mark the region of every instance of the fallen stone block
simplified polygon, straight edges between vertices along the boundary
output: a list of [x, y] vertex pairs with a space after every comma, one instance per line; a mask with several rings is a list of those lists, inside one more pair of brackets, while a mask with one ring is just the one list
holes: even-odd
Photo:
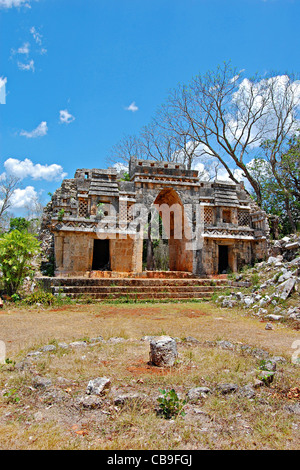
[[276, 296], [283, 300], [286, 300], [291, 293], [294, 288], [296, 283], [296, 279], [294, 278], [290, 278], [278, 286], [277, 293], [276, 291]]
[[105, 377], [100, 377], [89, 381], [86, 391], [86, 395], [102, 395], [108, 392], [111, 386], [111, 382], [109, 378]]

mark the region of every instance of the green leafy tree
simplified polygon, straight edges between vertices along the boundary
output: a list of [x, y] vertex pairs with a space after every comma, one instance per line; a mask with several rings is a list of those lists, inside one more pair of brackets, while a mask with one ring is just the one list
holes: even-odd
[[274, 149], [275, 142], [270, 140], [265, 141], [261, 146], [261, 150], [265, 156], [264, 158], [254, 158], [248, 165], [248, 170], [259, 186], [261, 198], [261, 207], [269, 214], [275, 215], [279, 217], [281, 232], [285, 234], [296, 231], [300, 223], [300, 137], [294, 134], [289, 140], [284, 150], [280, 152], [275, 156]]
[[40, 243], [31, 233], [15, 230], [0, 236], [0, 269], [2, 273], [2, 277], [1, 280], [5, 291], [9, 296], [17, 293], [22, 285], [25, 277], [34, 275], [34, 257], [40, 253]]
[[10, 221], [10, 231], [17, 230], [21, 232], [23, 231], [27, 231], [30, 225], [30, 222], [24, 218], [22, 217], [18, 217], [14, 218], [11, 218]]
[[257, 178], [258, 182], [259, 181], [262, 200], [261, 207], [270, 215], [277, 216], [279, 221], [279, 229], [282, 234], [288, 234], [298, 229], [300, 224], [300, 202], [290, 190], [287, 180], [284, 187], [280, 184], [279, 184], [263, 159], [256, 159], [251, 162], [251, 172], [261, 172]]

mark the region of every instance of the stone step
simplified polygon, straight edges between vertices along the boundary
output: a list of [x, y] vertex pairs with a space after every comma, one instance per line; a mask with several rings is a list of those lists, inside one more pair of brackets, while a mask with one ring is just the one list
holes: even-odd
[[73, 299], [79, 299], [90, 298], [97, 301], [115, 299], [142, 300], [164, 300], [210, 299], [215, 292], [221, 293], [225, 289], [230, 289], [234, 290], [238, 287], [240, 283], [234, 282], [222, 276], [215, 278], [207, 278], [192, 276], [191, 273], [176, 273], [175, 277], [170, 277], [170, 272], [152, 272], [140, 277], [127, 277], [123, 276], [117, 277], [58, 277], [50, 278], [44, 277], [39, 279], [46, 289], [57, 295], [60, 293], [64, 294]]
[[[161, 293], [120, 293], [107, 293], [91, 293], [85, 294], [85, 296], [94, 300], [110, 300], [117, 299], [140, 300], [148, 300], [156, 299], [160, 300], [165, 299], [174, 299], [178, 300], [197, 299], [209, 299], [213, 293], [209, 292], [195, 293], [196, 292], [176, 293], [170, 293], [172, 292], [165, 293], [159, 292]], [[78, 299], [82, 298], [82, 294], [78, 293], [74, 293], [70, 294], [67, 294], [67, 296], [73, 299], [79, 298]]]
[[178, 278], [174, 279], [150, 278], [81, 278], [73, 278], [45, 278], [40, 280], [46, 285], [57, 286], [104, 286], [108, 287], [113, 286], [139, 286], [143, 287], [166, 286], [218, 286], [226, 286], [230, 284], [227, 279], [203, 279], [199, 278], [191, 279]]
[[217, 290], [224, 289], [220, 286], [153, 286], [149, 287], [141, 286], [64, 286], [62, 289], [60, 286], [53, 286], [52, 289], [54, 293], [59, 293], [61, 289], [67, 294], [79, 293], [77, 294], [108, 293], [124, 294], [131, 293], [173, 293], [184, 293], [188, 292], [201, 293], [205, 292], [210, 294]]

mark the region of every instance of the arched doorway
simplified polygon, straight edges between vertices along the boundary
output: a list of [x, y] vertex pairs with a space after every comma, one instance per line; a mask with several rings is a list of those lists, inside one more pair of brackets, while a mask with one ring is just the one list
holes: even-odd
[[[149, 257], [154, 256], [154, 239], [161, 241], [163, 238], [162, 246], [168, 246], [169, 256], [169, 271], [182, 271], [193, 272], [193, 250], [187, 249], [190, 238], [191, 229], [188, 222], [182, 202], [177, 192], [172, 188], [167, 188], [160, 191], [155, 200], [151, 208], [151, 214], [149, 212], [148, 225], [146, 233], [147, 259], [147, 270], [156, 270], [156, 263], [149, 263]], [[153, 215], [157, 216], [155, 229], [153, 226]]]

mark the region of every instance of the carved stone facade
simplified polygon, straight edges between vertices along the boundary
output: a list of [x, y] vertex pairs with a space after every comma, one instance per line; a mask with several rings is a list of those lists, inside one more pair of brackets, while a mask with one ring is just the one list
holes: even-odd
[[160, 214], [169, 249], [170, 271], [184, 271], [199, 275], [211, 275], [231, 271], [236, 272], [242, 265], [266, 258], [269, 229], [266, 214], [258, 208], [248, 196], [242, 184], [220, 181], [208, 182], [199, 180], [197, 171], [187, 169], [181, 164], [165, 162], [143, 161], [131, 158], [129, 169], [129, 181], [122, 180], [115, 169], [78, 169], [73, 179], [64, 180], [45, 210], [42, 229], [43, 233], [52, 233], [54, 238], [55, 276], [90, 276], [92, 272], [142, 273], [143, 267], [142, 263], [143, 243], [149, 227], [149, 214]]

